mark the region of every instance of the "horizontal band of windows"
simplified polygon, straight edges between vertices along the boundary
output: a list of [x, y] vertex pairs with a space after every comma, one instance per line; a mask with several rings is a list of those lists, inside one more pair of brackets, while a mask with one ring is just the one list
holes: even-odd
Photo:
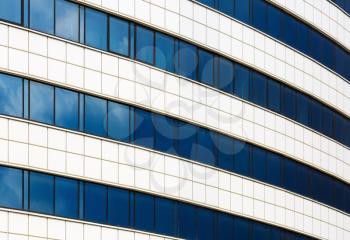
[[334, 3], [343, 10], [350, 15], [350, 1], [346, 0], [329, 0], [329, 1]]
[[36, 172], [0, 166], [0, 207], [19, 209], [46, 214], [98, 223], [124, 227], [176, 237], [188, 239], [240, 239], [244, 240], [293, 239], [313, 239], [309, 237], [272, 226], [198, 206], [134, 191], [83, 181]]
[[[79, 41], [93, 47], [133, 58], [137, 60], [192, 79], [234, 95], [281, 114], [325, 135], [345, 145], [350, 147], [350, 120], [340, 113], [321, 103], [317, 100], [288, 86], [259, 73], [240, 64], [231, 61], [185, 42], [169, 36], [112, 16], [62, 0], [57, 0], [56, 7], [56, 20], [51, 20], [59, 27], [55, 27], [49, 31], [43, 27], [29, 26], [33, 29], [53, 34], [74, 41]], [[45, 21], [39, 21], [38, 24], [50, 21], [46, 19]], [[68, 30], [61, 26], [69, 26]], [[71, 17], [60, 17], [62, 15]], [[40, 2], [43, 0], [34, 0]]]
[[245, 142], [240, 141], [219, 133], [178, 120], [138, 108], [69, 90], [0, 73], [0, 114], [8, 115], [40, 122], [125, 142], [186, 158], [256, 179], [291, 191], [313, 199], [349, 213], [350, 205], [345, 203], [350, 202], [350, 186], [339, 180], [315, 169], [280, 155]]
[[192, 0], [195, 2], [199, 2], [205, 5], [213, 8], [243, 22], [273, 37], [294, 48], [318, 61], [339, 74], [345, 78], [350, 80], [350, 71], [346, 67], [350, 60], [350, 55], [348, 51], [324, 35], [314, 28], [309, 26], [303, 22], [285, 12], [264, 0]]

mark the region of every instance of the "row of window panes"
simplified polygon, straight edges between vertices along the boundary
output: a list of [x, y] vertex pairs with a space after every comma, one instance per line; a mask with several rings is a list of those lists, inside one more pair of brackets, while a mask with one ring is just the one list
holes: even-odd
[[130, 106], [65, 89], [33, 81], [26, 80], [8, 75], [0, 74], [0, 114], [23, 118], [104, 137], [137, 145], [186, 158], [266, 182], [306, 196], [344, 211], [350, 213], [350, 186], [326, 174], [282, 156], [252, 145], [195, 125], [138, 108]]
[[[53, 18], [53, 13], [48, 17], [44, 18], [54, 4], [53, 0], [30, 0], [34, 3], [30, 5], [33, 9], [29, 27], [75, 41], [80, 41], [90, 46], [133, 58], [143, 62], [181, 75], [214, 87], [279, 113], [322, 133], [350, 147], [350, 121], [342, 115], [300, 92], [293, 89], [272, 79], [222, 57], [216, 55], [185, 42], [163, 34], [123, 20], [89, 8], [85, 8], [71, 2], [63, 0], [56, 0], [56, 22]], [[79, 25], [79, 19], [84, 19]], [[11, 1], [12, 5], [17, 1]], [[35, 20], [37, 15], [39, 19]]]
[[313, 239], [286, 230], [239, 217], [161, 197], [103, 185], [35, 172], [0, 166], [0, 206], [5, 207], [35, 212], [98, 223], [124, 227], [176, 237], [187, 239], [209, 240], [213, 239], [262, 240], [286, 240]]
[[350, 72], [347, 67], [350, 62], [350, 56], [349, 52], [318, 31], [311, 27], [265, 0], [195, 0], [226, 14], [245, 23], [250, 25], [259, 30], [277, 39], [311, 57], [338, 73], [347, 79], [350, 79]]

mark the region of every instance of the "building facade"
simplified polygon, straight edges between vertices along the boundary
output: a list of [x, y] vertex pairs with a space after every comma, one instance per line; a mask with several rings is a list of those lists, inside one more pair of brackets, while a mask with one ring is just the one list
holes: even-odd
[[249, 240], [350, 239], [350, 4], [344, 0], [300, 0], [296, 1], [272, 0], [0, 0], [0, 240], [31, 239], [101, 240], [230, 239]]

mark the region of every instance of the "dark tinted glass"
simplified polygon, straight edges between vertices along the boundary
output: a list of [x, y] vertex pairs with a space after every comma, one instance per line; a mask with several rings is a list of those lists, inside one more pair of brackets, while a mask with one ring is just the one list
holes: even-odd
[[223, 58], [219, 58], [219, 75], [218, 77], [219, 81], [218, 85], [220, 90], [222, 90], [229, 93], [233, 93], [234, 73], [234, 64], [230, 61]]
[[30, 210], [32, 211], [50, 214], [54, 214], [54, 177], [45, 174], [30, 172], [29, 190], [30, 188], [29, 197], [29, 202]]
[[235, 151], [234, 166], [235, 172], [246, 176], [250, 176], [251, 171], [250, 170], [250, 149], [248, 145], [243, 142], [239, 141], [235, 141]]
[[269, 230], [266, 225], [260, 224], [254, 224], [253, 226], [253, 230], [252, 239], [255, 240], [271, 240], [270, 237]]
[[198, 215], [198, 239], [205, 240], [210, 240], [214, 239], [214, 223], [215, 225], [214, 219], [214, 215], [212, 211], [211, 210], [203, 209], [198, 209], [197, 213]]
[[129, 25], [128, 21], [125, 21], [118, 18], [110, 17], [110, 21], [109, 26], [110, 30], [109, 43], [109, 47], [110, 51], [117, 53], [122, 55], [129, 56]]
[[176, 227], [175, 223], [176, 219], [176, 206], [173, 201], [167, 199], [157, 198], [155, 200], [155, 231], [165, 235], [169, 235], [172, 236], [176, 235]]
[[217, 219], [217, 239], [233, 239], [234, 230], [233, 225], [234, 227], [234, 221], [230, 215], [222, 213], [219, 213]]
[[177, 45], [173, 37], [168, 36], [164, 34], [156, 32], [156, 37], [156, 50], [155, 48], [156, 54], [155, 65], [160, 68], [172, 72], [176, 71], [175, 70], [175, 62], [176, 60], [175, 55], [176, 45]]
[[287, 189], [291, 189], [289, 190], [295, 191], [296, 187], [295, 181], [296, 175], [296, 163], [292, 161], [284, 161], [284, 167], [283, 171], [284, 175], [284, 187]]
[[79, 41], [79, 5], [73, 3], [69, 1], [63, 0], [56, 0], [55, 13], [55, 27], [56, 35], [73, 41]]
[[154, 62], [154, 32], [151, 30], [137, 25], [136, 30], [136, 59], [149, 64], [153, 64]]
[[197, 158], [196, 159], [200, 162], [205, 163], [203, 164], [215, 165], [215, 160], [216, 156], [215, 151], [214, 137], [216, 137], [209, 130], [201, 128], [198, 128], [197, 139], [196, 154]]
[[84, 205], [84, 209], [85, 219], [89, 221], [101, 223], [105, 223], [106, 221], [107, 203], [107, 188], [104, 186], [96, 184], [86, 182], [85, 185], [85, 194], [84, 198], [85, 200]]
[[187, 158], [192, 158], [192, 160], [195, 156], [195, 145], [197, 129], [195, 126], [188, 124], [180, 122], [178, 124], [177, 133], [178, 139], [177, 137], [178, 143], [176, 144], [177, 148], [177, 153], [181, 156]]
[[322, 124], [321, 111], [321, 106], [316, 101], [312, 100], [310, 103], [311, 122], [311, 127], [318, 131], [322, 130], [321, 129]]
[[204, 50], [198, 50], [198, 76], [199, 81], [208, 85], [213, 86], [214, 84], [213, 78], [214, 68], [214, 55]]
[[55, 33], [54, 32], [54, 0], [30, 0], [30, 27], [36, 30], [51, 34]]
[[146, 147], [153, 148], [154, 144], [154, 136], [155, 132], [151, 114], [150, 112], [139, 109], [135, 109], [135, 130], [134, 135], [135, 141], [134, 139], [135, 144]]
[[216, 146], [217, 150], [217, 157], [218, 161], [217, 165], [221, 168], [226, 170], [233, 171], [234, 167], [234, 141], [229, 137], [222, 135], [217, 137], [217, 142]]
[[296, 120], [301, 123], [308, 126], [310, 125], [310, 119], [309, 106], [309, 102], [310, 102], [308, 97], [304, 95], [299, 93], [298, 95], [297, 93], [296, 102], [297, 109], [296, 116]]
[[22, 93], [23, 89], [23, 83], [22, 79], [15, 77], [9, 76], [4, 74], [0, 74], [0, 114], [2, 114], [9, 115], [17, 117], [22, 117], [23, 111], [22, 105], [23, 99]]
[[130, 110], [129, 106], [113, 102], [108, 102], [108, 136], [112, 138], [112, 139], [119, 140], [127, 142], [129, 141], [130, 127]]
[[236, 64], [235, 67], [235, 95], [236, 95], [241, 98], [246, 99], [250, 98], [249, 97], [249, 70], [241, 65]]
[[87, 45], [100, 49], [105, 50], [107, 50], [107, 15], [101, 12], [88, 8], [86, 8], [85, 13], [85, 41]]
[[234, 224], [234, 239], [250, 239], [250, 234], [251, 230], [250, 229], [251, 227], [248, 221], [240, 218], [236, 218]]
[[266, 173], [267, 178], [267, 181], [272, 184], [279, 186], [281, 186], [281, 160], [279, 155], [273, 153], [269, 153], [268, 152], [266, 161], [267, 161], [266, 169], [267, 175]]
[[117, 226], [128, 227], [129, 225], [129, 191], [122, 189], [112, 188], [108, 188], [108, 223]]
[[23, 0], [1, 0], [0, 3], [0, 19], [1, 19], [19, 24], [21, 23], [21, 1]]
[[266, 7], [267, 9], [266, 2], [263, 0], [253, 0], [251, 1], [252, 5], [252, 22], [253, 26], [263, 31], [266, 31], [267, 27], [266, 20]]
[[235, 17], [239, 20], [243, 22], [248, 23], [249, 19], [249, 2], [251, 1], [243, 0], [235, 0], [236, 5], [235, 6]]
[[60, 88], [56, 88], [55, 91], [55, 121], [56, 125], [62, 127], [75, 130], [78, 129], [79, 123], [79, 117], [78, 119], [79, 110], [78, 93], [68, 90]]
[[56, 177], [55, 180], [55, 213], [56, 215], [70, 218], [76, 218], [78, 217], [79, 201], [78, 181], [70, 179], [58, 177]]
[[235, 1], [233, 0], [218, 0], [218, 2], [219, 10], [226, 14], [230, 16], [234, 16], [234, 5]]
[[256, 73], [251, 75], [252, 76], [251, 83], [252, 89], [251, 94], [251, 98], [253, 102], [261, 106], [266, 106], [266, 82], [266, 78], [263, 76], [259, 74]]
[[284, 38], [283, 38], [285, 42], [289, 45], [294, 46], [297, 41], [296, 42], [296, 37], [297, 37], [295, 33], [297, 32], [297, 23], [294, 18], [288, 15], [285, 15], [284, 18], [285, 29], [288, 29], [288, 31], [284, 31]]
[[51, 86], [31, 81], [30, 84], [30, 119], [33, 120], [49, 124], [53, 124], [54, 122], [54, 88]]
[[175, 140], [175, 124], [173, 119], [164, 116], [153, 114], [152, 117], [153, 122], [155, 129], [155, 149], [161, 151], [171, 153], [175, 153], [174, 138]]
[[259, 180], [264, 181], [266, 180], [266, 151], [260, 148], [254, 147], [253, 146], [252, 153], [252, 164], [253, 176], [254, 178]]
[[294, 90], [290, 88], [286, 87], [283, 87], [282, 90], [283, 91], [282, 96], [283, 97], [282, 102], [283, 106], [282, 107], [282, 113], [286, 116], [292, 119], [295, 119], [296, 105], [296, 95]]
[[278, 82], [274, 81], [266, 81], [268, 82], [267, 86], [268, 90], [268, 108], [271, 109], [276, 112], [280, 112], [281, 104], [281, 86]]
[[10, 168], [4, 167], [0, 167], [0, 206], [2, 207], [15, 208], [19, 209], [22, 208], [22, 201], [23, 197], [22, 190], [23, 182], [22, 171], [17, 169]]
[[179, 44], [179, 53], [178, 51], [179, 57], [179, 66], [178, 73], [183, 76], [187, 77], [191, 79], [197, 79], [196, 69], [197, 65], [197, 48], [194, 46], [190, 44], [180, 41]]
[[196, 208], [193, 206], [185, 204], [179, 203], [178, 206], [178, 225], [179, 237], [187, 239], [195, 239], [196, 233], [195, 228], [196, 230]]
[[135, 227], [142, 230], [149, 231], [153, 231], [154, 229], [154, 201], [154, 197], [153, 197], [149, 195], [139, 193], [135, 193]]
[[282, 33], [283, 29], [281, 25], [283, 22], [282, 15], [280, 11], [274, 6], [270, 4], [267, 4], [267, 32], [272, 36], [278, 39], [279, 39], [282, 37]]
[[216, 6], [215, 1], [217, 0], [198, 0], [198, 2], [200, 2], [206, 5], [211, 7], [215, 7]]
[[86, 95], [88, 96], [85, 96], [85, 131], [89, 133], [97, 135], [104, 136], [106, 135], [107, 111], [107, 101], [102, 99], [90, 96]]

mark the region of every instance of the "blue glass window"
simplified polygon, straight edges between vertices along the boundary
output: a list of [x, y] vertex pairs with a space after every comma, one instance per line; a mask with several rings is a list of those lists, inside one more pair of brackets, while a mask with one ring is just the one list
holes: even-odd
[[284, 184], [285, 188], [290, 190], [295, 192], [296, 188], [295, 180], [296, 176], [296, 163], [292, 161], [284, 159], [284, 172], [283, 170], [284, 176]]
[[105, 223], [106, 221], [107, 205], [107, 188], [104, 186], [92, 183], [85, 182], [87, 183], [85, 183], [84, 210], [84, 215], [86, 220], [89, 221], [100, 223]]
[[321, 108], [320, 104], [315, 101], [316, 100], [311, 100], [310, 103], [311, 122], [311, 127], [316, 130], [319, 131], [321, 130], [322, 123], [321, 120], [322, 120], [321, 115]]
[[180, 41], [179, 44], [179, 52], [178, 50], [179, 58], [179, 66], [178, 73], [181, 75], [191, 79], [197, 79], [196, 69], [197, 65], [197, 47], [194, 46], [190, 44]]
[[203, 128], [198, 128], [197, 137], [196, 154], [197, 158], [196, 159], [200, 162], [205, 163], [203, 164], [214, 165], [215, 163], [216, 156], [215, 153], [215, 148], [214, 139], [215, 135], [211, 133], [212, 132], [208, 130]]
[[296, 116], [296, 120], [301, 123], [307, 126], [309, 126], [310, 123], [309, 104], [310, 101], [308, 97], [303, 94], [299, 93], [298, 92], [296, 99], [296, 110], [297, 108]]
[[114, 17], [110, 17], [110, 21], [109, 26], [110, 30], [109, 41], [109, 47], [110, 51], [126, 56], [129, 56], [129, 22]]
[[102, 99], [86, 95], [85, 98], [85, 131], [89, 133], [101, 136], [105, 136], [106, 135], [107, 113], [107, 101]]
[[214, 219], [214, 215], [212, 211], [207, 209], [206, 209], [202, 208], [204, 209], [199, 209], [197, 210], [198, 218], [198, 225], [197, 223], [198, 229], [198, 236], [197, 234], [198, 239], [205, 240], [213, 240], [214, 238], [214, 228], [215, 224]]
[[54, 34], [54, 0], [30, 0], [30, 27], [36, 30], [51, 34]]
[[17, 169], [4, 167], [1, 166], [0, 169], [0, 206], [3, 207], [14, 208], [18, 209], [22, 208], [22, 203], [23, 195], [22, 190], [23, 182], [22, 171]]
[[324, 133], [328, 136], [332, 136], [333, 130], [333, 115], [334, 115], [330, 109], [327, 107], [323, 106], [321, 107], [322, 117], [321, 115], [322, 121], [322, 125], [321, 129], [323, 130], [323, 134]]
[[129, 191], [122, 189], [112, 188], [108, 188], [108, 223], [117, 226], [127, 227], [130, 225], [129, 220]]
[[254, 178], [259, 180], [264, 181], [266, 180], [266, 151], [262, 149], [257, 147], [253, 147], [252, 152], [252, 164], [253, 176]]
[[265, 32], [267, 27], [266, 20], [266, 16], [267, 10], [266, 5], [267, 5], [265, 1], [263, 0], [253, 0], [251, 1], [252, 5], [252, 25], [258, 29]]
[[250, 236], [250, 231], [251, 233], [250, 226], [251, 228], [249, 221], [245, 220], [246, 219], [237, 218], [234, 222], [234, 238], [232, 239], [251, 239]]
[[233, 237], [234, 231], [233, 227], [234, 222], [232, 217], [230, 215], [223, 213], [219, 213], [217, 219], [217, 239], [234, 239]]
[[234, 64], [230, 61], [223, 58], [219, 58], [219, 70], [218, 83], [219, 89], [229, 93], [233, 93], [234, 73]]
[[199, 49], [198, 52], [198, 73], [199, 81], [208, 85], [213, 86], [214, 84], [214, 80], [213, 76], [214, 70], [214, 55], [204, 50]]
[[270, 80], [267, 85], [268, 91], [268, 108], [271, 109], [276, 112], [280, 112], [281, 104], [281, 86], [278, 82]]
[[267, 182], [274, 185], [279, 186], [281, 186], [281, 177], [282, 179], [281, 172], [281, 160], [279, 155], [273, 153], [269, 153], [268, 152], [266, 161], [267, 163], [266, 167], [267, 175], [266, 173], [267, 178]]
[[54, 88], [51, 86], [44, 84], [36, 82], [31, 81], [30, 84], [30, 119], [33, 120], [49, 124], [53, 124], [54, 122]]
[[130, 107], [125, 105], [109, 101], [108, 104], [108, 136], [112, 138], [113, 139], [122, 141], [129, 142], [130, 128]]
[[308, 167], [305, 166], [300, 164], [297, 164], [296, 171], [296, 188], [298, 189], [298, 193], [300, 193], [307, 196], [310, 192], [309, 185], [309, 176], [311, 175]]
[[22, 117], [23, 111], [23, 98], [22, 94], [23, 88], [23, 80], [19, 78], [3, 74], [0, 74], [0, 114], [10, 115], [13, 116], [18, 117]]
[[79, 5], [65, 0], [56, 0], [55, 13], [55, 27], [56, 35], [70, 40], [78, 42], [79, 40]]
[[173, 236], [176, 235], [176, 227], [175, 223], [176, 219], [176, 213], [175, 209], [176, 206], [173, 201], [166, 199], [160, 198], [156, 198], [155, 201], [155, 231], [161, 233], [161, 234]]
[[297, 24], [296, 20], [292, 17], [288, 15], [285, 15], [284, 18], [284, 22], [285, 28], [283, 29], [288, 29], [288, 31], [284, 31], [284, 40], [288, 45], [292, 46], [296, 45], [297, 41], [297, 35], [296, 37], [297, 28]]
[[59, 216], [71, 218], [76, 218], [78, 217], [79, 201], [79, 196], [78, 181], [66, 178], [56, 177], [55, 180], [55, 214]]
[[235, 6], [235, 17], [239, 20], [245, 23], [248, 23], [249, 21], [249, 2], [251, 1], [243, 0], [235, 0], [236, 5]]
[[269, 230], [266, 225], [261, 224], [257, 223], [255, 223], [253, 229], [252, 239], [255, 240], [270, 240], [269, 231]]
[[232, 17], [234, 16], [234, 2], [236, 1], [232, 0], [218, 0], [219, 11], [220, 11]]
[[101, 12], [88, 8], [86, 8], [85, 13], [85, 40], [86, 44], [92, 47], [99, 48], [97, 49], [107, 50], [107, 15]]
[[154, 199], [155, 198], [150, 195], [148, 195], [140, 193], [136, 193], [135, 196], [135, 227], [142, 230], [147, 231], [153, 231], [154, 229], [154, 209], [155, 211], [154, 203]]
[[21, 4], [22, 0], [1, 0], [0, 3], [0, 19], [1, 19], [19, 24], [21, 23]]
[[135, 125], [134, 140], [135, 144], [146, 147], [151, 148], [155, 147], [154, 146], [154, 139], [155, 131], [152, 119], [152, 116], [150, 112], [142, 110], [143, 109], [135, 109]]
[[175, 140], [175, 124], [173, 119], [161, 115], [155, 114], [152, 115], [152, 116], [155, 129], [155, 149], [164, 152], [171, 153], [175, 153], [174, 138]]
[[278, 39], [281, 39], [282, 35], [282, 28], [281, 23], [283, 23], [281, 11], [271, 4], [267, 4], [267, 31], [269, 34], [270, 35]]
[[195, 232], [196, 226], [196, 208], [193, 206], [187, 204], [179, 203], [178, 206], [178, 226], [179, 236], [180, 238], [191, 239], [195, 239], [196, 235], [196, 230]]
[[219, 167], [226, 170], [233, 171], [234, 167], [234, 141], [229, 137], [222, 135], [218, 136], [217, 137], [217, 145], [216, 143], [217, 151], [217, 155], [218, 167]]
[[282, 89], [282, 114], [292, 119], [295, 119], [296, 105], [296, 95], [294, 90], [288, 87], [284, 86]]
[[156, 47], [155, 51], [156, 51], [155, 61], [155, 65], [158, 67], [167, 71], [174, 72], [175, 70], [175, 64], [176, 60], [175, 56], [176, 42], [174, 38], [161, 33], [156, 32], [156, 44], [155, 42]]
[[198, 2], [200, 2], [207, 6], [209, 6], [213, 8], [216, 6], [215, 1], [216, 0], [198, 0]]
[[136, 26], [136, 59], [149, 64], [154, 64], [154, 48], [155, 46], [154, 41], [154, 37], [155, 33], [151, 30], [140, 26]]
[[75, 130], [78, 129], [79, 123], [79, 110], [78, 93], [68, 90], [60, 88], [56, 88], [55, 91], [55, 123], [57, 126]]
[[263, 75], [256, 73], [252, 74], [251, 75], [251, 88], [252, 86], [251, 97], [252, 101], [260, 106], [266, 106], [266, 83], [266, 79]]
[[[236, 95], [241, 98], [247, 100], [249, 97], [249, 70], [241, 65], [237, 64], [235, 66], [235, 95]], [[247, 0], [243, 0], [245, 1]]]
[[31, 211], [49, 214], [54, 214], [54, 177], [46, 174], [31, 172], [29, 179], [30, 179], [29, 184], [29, 207]]
[[249, 146], [245, 143], [240, 141], [235, 141], [235, 149], [234, 164], [234, 168], [236, 173], [241, 174], [246, 176], [250, 176], [250, 150]]
[[195, 159], [195, 148], [196, 138], [197, 128], [193, 125], [180, 122], [178, 123], [177, 132], [177, 139], [178, 141], [176, 145], [177, 147], [177, 153], [182, 157], [191, 159]]

